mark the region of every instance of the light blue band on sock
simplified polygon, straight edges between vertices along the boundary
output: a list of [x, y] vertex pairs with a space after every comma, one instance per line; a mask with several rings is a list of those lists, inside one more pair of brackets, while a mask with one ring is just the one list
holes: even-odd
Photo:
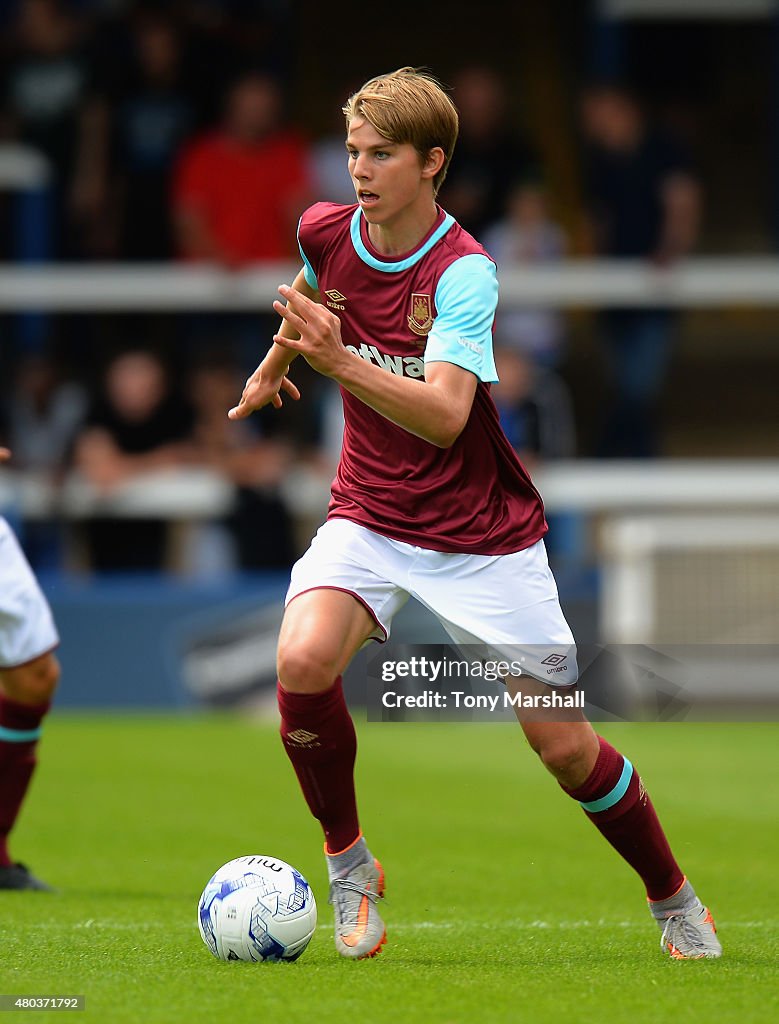
[[0, 741], [15, 743], [21, 743], [34, 741], [39, 739], [42, 733], [42, 729], [38, 728], [31, 730], [15, 730], [0, 726]]
[[609, 809], [620, 801], [627, 791], [633, 774], [633, 766], [627, 758], [623, 757], [623, 768], [619, 780], [611, 791], [604, 796], [596, 800], [589, 802], [579, 802], [584, 810], [590, 813], [595, 813]]

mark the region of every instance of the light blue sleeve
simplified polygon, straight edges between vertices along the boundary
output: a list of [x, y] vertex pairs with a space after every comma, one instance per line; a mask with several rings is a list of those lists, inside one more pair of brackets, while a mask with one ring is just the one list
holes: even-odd
[[495, 265], [487, 257], [480, 254], [471, 254], [459, 258], [446, 269], [439, 279], [435, 295], [436, 317], [428, 338], [424, 358], [425, 364], [432, 362], [449, 362], [468, 370], [485, 383], [498, 382], [492, 347], [492, 329], [498, 298], [498, 285]]
[[316, 274], [312, 266], [303, 249], [300, 239], [300, 221], [298, 227], [298, 247], [304, 264], [303, 269], [306, 282], [312, 289], [318, 290], [318, 283]]

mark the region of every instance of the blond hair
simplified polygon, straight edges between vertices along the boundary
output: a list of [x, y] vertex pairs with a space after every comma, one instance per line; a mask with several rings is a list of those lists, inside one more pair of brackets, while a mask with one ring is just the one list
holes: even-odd
[[410, 143], [424, 161], [434, 147], [441, 147], [445, 157], [442, 167], [433, 180], [434, 193], [437, 193], [446, 176], [459, 130], [459, 120], [455, 106], [438, 81], [430, 75], [412, 67], [403, 67], [393, 72], [372, 78], [350, 97], [343, 109], [348, 128], [352, 120], [359, 117], [365, 118], [385, 139], [398, 144]]

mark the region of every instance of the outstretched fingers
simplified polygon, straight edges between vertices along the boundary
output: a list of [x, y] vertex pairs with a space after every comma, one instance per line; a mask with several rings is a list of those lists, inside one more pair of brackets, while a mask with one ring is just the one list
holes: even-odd
[[286, 304], [276, 299], [273, 303], [274, 310], [296, 331], [301, 334], [308, 322], [300, 315], [295, 311], [291, 304]]
[[299, 390], [287, 376], [283, 377], [278, 390], [268, 397], [267, 391], [263, 392], [259, 383], [249, 379], [238, 404], [227, 412], [228, 418], [235, 420], [243, 419], [268, 404], [272, 404], [277, 409], [282, 407], [282, 400], [280, 392], [283, 391], [296, 401], [300, 398]]
[[[300, 400], [300, 391], [292, 381], [285, 376], [282, 381], [281, 389], [288, 393], [294, 400]], [[279, 404], [281, 404], [280, 396], [277, 394], [276, 396], [279, 400]]]

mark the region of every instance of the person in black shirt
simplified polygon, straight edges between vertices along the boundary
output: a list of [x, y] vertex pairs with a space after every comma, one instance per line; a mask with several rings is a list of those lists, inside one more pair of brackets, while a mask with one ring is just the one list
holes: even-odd
[[[75, 466], [97, 490], [108, 493], [139, 474], [192, 461], [193, 410], [170, 389], [163, 364], [153, 353], [137, 350], [122, 353], [108, 365], [103, 389], [88, 414], [85, 427], [75, 444]], [[162, 519], [122, 519], [97, 517], [87, 521], [86, 538], [91, 567], [97, 570], [155, 570], [164, 568], [168, 526]]]

